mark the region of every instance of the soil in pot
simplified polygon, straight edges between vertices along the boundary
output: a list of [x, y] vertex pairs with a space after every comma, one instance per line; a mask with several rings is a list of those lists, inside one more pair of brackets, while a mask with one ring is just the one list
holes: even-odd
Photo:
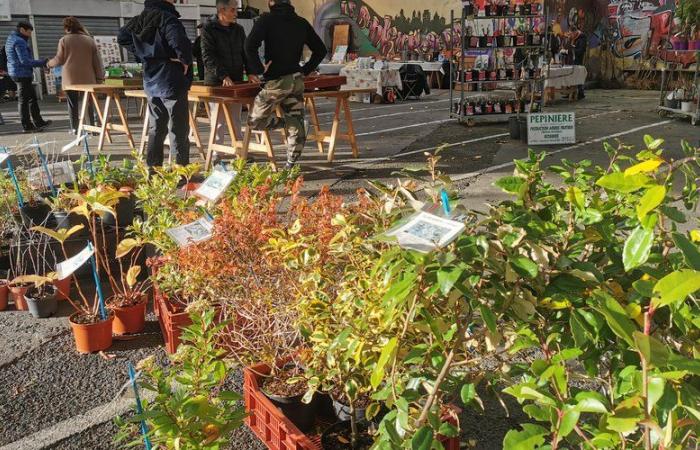
[[26, 311], [28, 308], [24, 297], [27, 291], [32, 285], [28, 283], [16, 284], [11, 284], [9, 287], [11, 298], [15, 304], [15, 308], [19, 311]]
[[[349, 405], [347, 403], [347, 399], [343, 391], [339, 386], [330, 393], [333, 403], [335, 414], [339, 421], [347, 421], [351, 418]], [[372, 402], [370, 397], [366, 395], [361, 395], [356, 399], [355, 404], [356, 419], [359, 421], [365, 420], [365, 411], [367, 407]]]
[[145, 327], [145, 319], [147, 302], [148, 298], [146, 294], [141, 294], [130, 298], [114, 297], [109, 301], [109, 307], [114, 314], [114, 320], [112, 324], [112, 328], [113, 334], [118, 335], [132, 334], [141, 332]]
[[30, 287], [25, 294], [25, 299], [30, 313], [36, 318], [47, 318], [56, 313], [58, 304], [57, 299], [58, 291], [54, 285], [50, 284], [39, 287]]
[[6, 309], [8, 304], [9, 290], [8, 284], [7, 280], [1, 279], [0, 280], [0, 311], [2, 311]]
[[359, 432], [358, 441], [355, 447], [352, 446], [351, 439], [351, 425], [350, 421], [343, 421], [333, 425], [326, 430], [321, 437], [321, 445], [324, 450], [366, 450], [371, 448], [374, 442], [373, 438], [369, 433], [369, 424], [366, 422], [361, 422], [357, 424]]
[[272, 377], [268, 377], [261, 388], [262, 392], [268, 397], [273, 404], [282, 410], [283, 414], [301, 431], [305, 433], [311, 430], [315, 424], [317, 413], [317, 403], [313, 400], [308, 404], [302, 402], [302, 399], [307, 389], [306, 383], [302, 380], [292, 384], [288, 383], [289, 378], [302, 377], [304, 373], [303, 369], [295, 365], [290, 366], [286, 366]]
[[99, 316], [86, 315], [81, 313], [74, 313], [69, 319], [76, 343], [76, 348], [79, 353], [91, 353], [108, 349], [112, 344], [112, 323], [115, 316], [111, 312], [107, 320], [100, 320]]

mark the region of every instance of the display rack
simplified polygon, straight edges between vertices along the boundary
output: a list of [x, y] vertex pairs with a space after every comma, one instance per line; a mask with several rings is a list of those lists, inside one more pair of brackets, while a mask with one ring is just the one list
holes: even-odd
[[451, 11], [451, 22], [452, 36], [459, 36], [460, 45], [457, 50], [454, 39], [450, 43], [450, 117], [471, 125], [477, 122], [492, 122], [507, 121], [510, 116], [542, 110], [545, 74], [542, 70], [547, 49], [546, 18], [544, 3], [540, 1], [526, 4], [506, 3], [487, 3], [479, 5], [476, 0], [462, 1], [462, 10], [459, 18]]

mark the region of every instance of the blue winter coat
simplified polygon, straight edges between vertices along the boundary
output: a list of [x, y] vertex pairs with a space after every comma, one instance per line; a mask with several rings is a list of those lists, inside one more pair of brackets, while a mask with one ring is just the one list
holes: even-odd
[[[133, 18], [120, 30], [118, 37], [119, 44], [125, 47], [143, 64], [144, 89], [149, 97], [171, 98], [179, 96], [187, 92], [191, 86], [192, 78], [192, 45], [179, 18], [179, 14], [173, 5], [163, 0], [146, 0], [144, 10], [140, 15]], [[185, 75], [183, 63], [190, 67]]]
[[33, 68], [38, 67], [43, 67], [45, 64], [45, 60], [35, 60], [31, 48], [28, 43], [28, 39], [22, 35], [17, 31], [13, 31], [9, 36], [6, 42], [5, 47], [7, 58], [8, 72], [11, 78], [29, 78], [33, 77]]

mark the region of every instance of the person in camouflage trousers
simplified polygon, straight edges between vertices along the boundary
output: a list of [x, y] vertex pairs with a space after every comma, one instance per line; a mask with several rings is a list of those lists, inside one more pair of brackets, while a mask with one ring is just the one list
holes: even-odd
[[[301, 73], [288, 75], [266, 82], [263, 89], [256, 98], [248, 121], [252, 129], [257, 130], [286, 128], [287, 136], [287, 164], [288, 168], [294, 165], [300, 156], [306, 142], [306, 133], [304, 121], [304, 80]], [[283, 114], [281, 118], [276, 115], [276, 105], [281, 107]]]
[[[264, 76], [265, 82], [261, 91], [256, 98], [248, 119], [248, 126], [254, 130], [260, 130], [285, 127], [288, 135], [287, 168], [294, 166], [302, 152], [306, 141], [306, 132], [304, 122], [304, 75], [308, 75], [316, 69], [327, 53], [325, 45], [308, 21], [297, 15], [289, 0], [269, 0], [270, 12], [262, 15], [255, 23], [246, 41], [245, 48], [250, 82], [260, 82], [259, 76]], [[313, 52], [308, 62], [302, 66], [298, 63], [302, 58], [305, 44]], [[263, 42], [265, 43], [265, 65], [261, 62], [258, 51]], [[282, 107], [283, 118], [277, 118], [276, 113], [277, 106]]]

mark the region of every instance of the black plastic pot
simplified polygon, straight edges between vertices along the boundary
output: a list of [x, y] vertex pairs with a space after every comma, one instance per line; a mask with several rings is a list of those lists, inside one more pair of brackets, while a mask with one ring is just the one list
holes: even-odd
[[102, 214], [101, 217], [103, 224], [107, 226], [116, 226], [118, 220], [120, 228], [129, 226], [133, 223], [135, 208], [135, 198], [133, 194], [129, 193], [128, 197], [120, 198], [115, 208], [117, 216], [116, 219], [112, 213], [106, 213]]
[[511, 140], [512, 139], [519, 139], [520, 137], [520, 125], [518, 121], [518, 117], [516, 116], [511, 116], [508, 121], [509, 125], [509, 131]]
[[24, 296], [29, 311], [34, 318], [47, 318], [56, 313], [58, 304], [57, 299], [57, 292], [55, 288], [51, 287], [53, 290], [53, 294], [47, 294], [40, 298], [33, 298], [28, 294]]
[[[321, 437], [321, 446], [324, 450], [337, 449], [353, 449], [349, 441], [351, 425], [350, 420], [347, 421], [339, 422], [331, 426], [325, 430]], [[368, 449], [373, 445], [374, 439], [367, 433], [368, 425], [366, 422], [360, 422], [357, 424], [360, 434], [359, 441], [357, 448], [361, 450]], [[332, 439], [332, 435], [340, 431], [347, 431], [346, 436], [348, 443], [344, 444]]]
[[528, 142], [527, 120], [527, 116], [522, 116], [518, 118], [519, 122], [519, 133], [521, 141], [527, 144]]
[[55, 223], [55, 229], [71, 229], [70, 220], [70, 212], [64, 211], [54, 211], [53, 216]]
[[281, 410], [286, 417], [301, 431], [305, 433], [311, 430], [315, 423], [317, 415], [317, 403], [314, 398], [309, 404], [302, 403], [303, 394], [291, 397], [281, 397], [272, 395], [264, 391], [263, 392], [270, 401]]
[[479, 39], [479, 47], [482, 48], [487, 47], [488, 45], [488, 37], [486, 36], [480, 36]]
[[496, 36], [496, 46], [499, 47], [504, 47], [504, 36], [500, 35], [501, 36]]
[[34, 206], [26, 204], [20, 208], [20, 212], [23, 223], [27, 228], [44, 225], [48, 223], [51, 213], [51, 208], [46, 204], [40, 203]]
[[[349, 406], [337, 400], [333, 399], [333, 407], [336, 417], [341, 421], [348, 421], [351, 419], [350, 408]], [[365, 420], [365, 408], [356, 408], [356, 418], [359, 422]]]

